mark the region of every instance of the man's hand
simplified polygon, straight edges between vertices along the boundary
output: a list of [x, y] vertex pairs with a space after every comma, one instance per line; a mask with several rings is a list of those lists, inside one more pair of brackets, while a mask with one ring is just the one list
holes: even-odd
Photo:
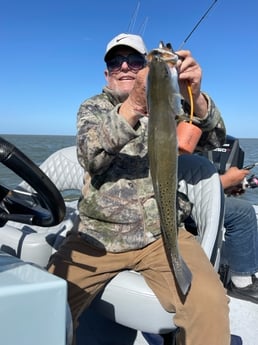
[[128, 97], [125, 102], [121, 106], [119, 112], [134, 128], [140, 117], [147, 114], [146, 86], [147, 78], [149, 67], [145, 67], [137, 73], [137, 74], [134, 86]]
[[140, 113], [141, 115], [143, 114], [147, 114], [147, 106], [146, 93], [146, 89], [147, 77], [149, 69], [150, 68], [146, 67], [144, 68], [138, 72], [134, 86], [132, 90], [129, 95], [128, 99], [130, 102], [135, 111]]
[[221, 182], [226, 194], [237, 195], [243, 194], [245, 190], [244, 191], [243, 185], [242, 183], [245, 178], [250, 172], [249, 170], [244, 169], [240, 169], [236, 167], [230, 167], [224, 174], [220, 176]]
[[201, 118], [205, 117], [207, 113], [208, 109], [207, 102], [204, 96], [201, 92], [201, 87], [202, 71], [200, 66], [197, 62], [192, 56], [190, 51], [182, 50], [176, 52], [181, 59], [178, 60], [177, 65], [179, 83], [180, 91], [185, 100], [190, 104], [189, 95], [187, 88], [188, 84], [190, 86], [193, 98], [194, 106], [194, 110], [195, 114]]

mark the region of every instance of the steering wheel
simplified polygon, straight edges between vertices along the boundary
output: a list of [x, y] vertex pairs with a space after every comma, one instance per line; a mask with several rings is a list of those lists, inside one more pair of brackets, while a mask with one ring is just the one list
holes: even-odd
[[10, 220], [22, 223], [47, 227], [53, 226], [59, 224], [64, 218], [66, 209], [63, 197], [51, 180], [43, 173], [41, 169], [16, 147], [1, 137], [0, 138], [0, 162], [2, 163], [29, 184], [35, 192], [31, 193], [21, 189], [10, 190], [6, 187], [0, 184], [0, 226], [4, 226], [6, 222]]

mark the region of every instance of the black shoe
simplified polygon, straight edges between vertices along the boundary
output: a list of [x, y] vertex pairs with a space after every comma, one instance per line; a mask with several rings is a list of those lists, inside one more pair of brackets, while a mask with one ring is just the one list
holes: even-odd
[[231, 335], [231, 340], [230, 345], [243, 345], [243, 343], [241, 337], [235, 335]]
[[229, 296], [239, 299], [249, 301], [258, 304], [258, 278], [257, 278], [254, 276], [252, 276], [252, 284], [249, 285], [243, 288], [236, 287], [233, 283], [234, 282], [230, 281], [227, 287], [227, 291]]

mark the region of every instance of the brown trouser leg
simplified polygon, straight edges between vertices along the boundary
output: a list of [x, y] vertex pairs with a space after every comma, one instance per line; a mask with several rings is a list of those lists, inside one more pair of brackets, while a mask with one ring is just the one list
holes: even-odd
[[174, 278], [169, 267], [161, 239], [142, 249], [123, 253], [112, 253], [93, 247], [87, 243], [77, 234], [72, 234], [68, 236], [60, 250], [50, 259], [49, 271], [67, 280], [68, 284], [68, 299], [75, 326], [81, 313], [91, 302], [108, 281], [121, 271], [127, 269], [133, 269], [142, 273], [148, 284], [154, 291], [164, 308], [169, 311], [175, 311], [176, 315], [174, 319], [175, 324], [182, 329], [178, 337], [178, 344], [183, 345], [229, 345], [230, 341], [228, 300], [224, 289], [217, 275], [200, 246], [192, 235], [184, 230], [179, 230], [179, 246], [182, 256], [193, 274], [192, 284], [189, 293], [183, 303], [176, 288]]

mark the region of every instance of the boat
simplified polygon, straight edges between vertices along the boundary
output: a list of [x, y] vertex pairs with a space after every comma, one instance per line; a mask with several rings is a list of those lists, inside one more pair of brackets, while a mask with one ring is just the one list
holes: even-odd
[[[0, 185], [0, 271], [0, 326], [1, 342], [6, 345], [70, 345], [72, 336], [72, 324], [67, 300], [66, 281], [48, 273], [45, 268], [50, 256], [57, 250], [67, 233], [78, 226], [78, 214], [77, 205], [79, 193], [82, 187], [84, 173], [77, 160], [75, 146], [64, 148], [53, 153], [38, 167], [26, 156], [9, 142], [0, 137], [0, 161], [25, 180], [12, 190]], [[140, 274], [133, 271], [125, 271], [120, 273], [108, 284], [104, 290], [93, 302], [89, 309], [82, 314], [77, 334], [77, 345], [143, 345], [148, 344], [143, 334], [173, 334], [177, 328], [173, 323], [173, 314], [165, 311]], [[195, 170], [186, 178], [180, 182], [180, 191], [187, 192], [190, 199], [195, 201], [193, 211], [195, 220], [198, 225], [197, 237], [217, 271], [221, 270], [221, 246], [223, 239], [223, 193], [217, 171], [212, 163], [206, 170]], [[241, 337], [244, 345], [256, 345], [258, 337], [258, 305], [230, 297], [230, 319], [231, 333]], [[204, 188], [208, 191], [205, 198], [198, 193]], [[189, 170], [186, 160], [182, 159], [183, 169]], [[254, 207], [258, 218], [258, 206]], [[207, 158], [199, 157], [200, 161]]]

